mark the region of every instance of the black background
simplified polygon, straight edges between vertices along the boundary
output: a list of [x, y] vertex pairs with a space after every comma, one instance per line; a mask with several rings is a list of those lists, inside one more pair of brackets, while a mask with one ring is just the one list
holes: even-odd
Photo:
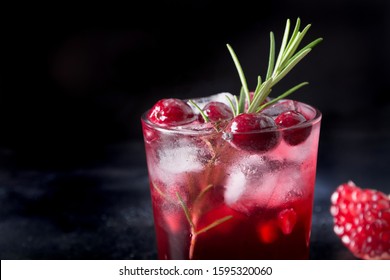
[[[148, 241], [136, 241], [144, 229], [134, 226], [141, 220], [151, 220], [140, 121], [141, 115], [159, 99], [169, 97], [185, 98], [205, 96], [224, 91], [237, 93], [241, 85], [225, 43], [230, 43], [238, 54], [251, 88], [255, 87], [256, 76], [265, 74], [268, 59], [269, 31], [275, 31], [277, 45], [281, 41], [286, 19], [294, 21], [299, 15], [303, 25], [312, 24], [304, 44], [321, 36], [325, 40], [311, 52], [281, 84], [274, 89], [275, 94], [302, 81], [309, 81], [310, 85], [293, 94], [293, 98], [316, 106], [323, 114], [318, 166], [315, 217], [313, 224], [318, 227], [312, 238], [314, 258], [351, 258], [335, 238], [324, 236], [332, 233], [327, 209], [330, 194], [338, 184], [351, 179], [362, 186], [376, 188], [388, 193], [390, 184], [388, 157], [390, 153], [390, 81], [389, 76], [390, 52], [390, 9], [386, 0], [269, 1], [175, 1], [131, 2], [120, 5], [103, 3], [87, 5], [63, 3], [14, 7], [5, 6], [2, 13], [0, 56], [0, 150], [1, 160], [0, 257], [6, 258], [155, 258], [152, 222], [145, 225], [149, 235]], [[323, 252], [324, 248], [334, 248], [328, 253]], [[125, 220], [117, 219], [123, 213]], [[326, 234], [320, 233], [324, 226]]]

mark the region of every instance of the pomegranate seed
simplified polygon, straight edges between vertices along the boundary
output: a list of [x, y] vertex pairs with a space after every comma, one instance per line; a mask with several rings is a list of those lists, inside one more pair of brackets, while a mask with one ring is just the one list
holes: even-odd
[[261, 242], [269, 244], [277, 240], [279, 236], [279, 232], [278, 225], [273, 221], [269, 221], [267, 222], [263, 222], [258, 225], [256, 230], [257, 230], [258, 235]]
[[339, 186], [335, 192], [331, 195], [331, 204], [330, 212], [334, 219], [334, 231], [341, 239], [344, 244], [356, 257], [364, 259], [390, 259], [390, 199], [383, 193], [375, 190], [369, 189], [364, 190], [358, 187], [352, 182], [349, 182]]
[[245, 150], [255, 152], [264, 152], [273, 149], [279, 142], [280, 138], [274, 120], [270, 117], [263, 114], [248, 113], [244, 113], [237, 116], [231, 121], [227, 127], [227, 135], [232, 136], [231, 139], [227, 138], [236, 147]]
[[[285, 142], [292, 146], [298, 145], [303, 142], [307, 139], [311, 132], [311, 126], [304, 126], [306, 127], [301, 127], [288, 129], [283, 131], [283, 138]], [[306, 122], [306, 118], [303, 115], [296, 111], [287, 111], [280, 114], [275, 120], [276, 123], [279, 128], [289, 128]]]
[[192, 108], [182, 100], [173, 98], [168, 99], [163, 99], [157, 102], [152, 108], [149, 112], [148, 119], [153, 123], [161, 125], [174, 126], [185, 124], [190, 122], [194, 120], [194, 114]]
[[290, 209], [286, 209], [281, 211], [278, 215], [278, 223], [280, 228], [285, 235], [287, 235], [291, 233], [296, 223], [297, 219], [297, 215], [295, 211], [291, 208]]

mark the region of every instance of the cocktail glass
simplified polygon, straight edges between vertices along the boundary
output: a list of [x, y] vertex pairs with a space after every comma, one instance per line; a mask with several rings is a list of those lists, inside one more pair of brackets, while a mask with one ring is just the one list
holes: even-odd
[[289, 100], [279, 102], [264, 112], [270, 115], [283, 109], [286, 103], [297, 108], [309, 120], [304, 123], [284, 129], [276, 129], [250, 132], [249, 136], [258, 141], [274, 137], [277, 142], [271, 150], [251, 149], [250, 144], [237, 146], [234, 141], [249, 134], [227, 133], [223, 128], [223, 122], [216, 127], [203, 124], [190, 124], [172, 128], [162, 127], [152, 123], [143, 114], [142, 121], [158, 251], [158, 258], [163, 259], [308, 259], [314, 189], [315, 183], [317, 156], [321, 118], [321, 113], [316, 109], [304, 103]]

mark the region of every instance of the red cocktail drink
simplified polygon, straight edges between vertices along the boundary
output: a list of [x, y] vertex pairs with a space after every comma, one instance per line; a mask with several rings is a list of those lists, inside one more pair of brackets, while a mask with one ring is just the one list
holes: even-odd
[[289, 39], [290, 20], [287, 24], [279, 54], [276, 59], [274, 37], [270, 34], [270, 52], [268, 69], [264, 81], [259, 75], [257, 86], [253, 92], [249, 92], [245, 77], [237, 57], [229, 44], [228, 48], [238, 72], [242, 85], [239, 96], [226, 93], [192, 100], [162, 99], [143, 115], [142, 120], [159, 255], [161, 259], [308, 259], [314, 187], [321, 116], [320, 112], [311, 106], [285, 98], [290, 94], [307, 84], [306, 82], [297, 85], [273, 99], [268, 97], [272, 89], [298, 62], [304, 58], [321, 39], [317, 39], [299, 50], [298, 46], [310, 26], [301, 31], [299, 18]]
[[[212, 126], [199, 122], [197, 118], [181, 127], [165, 128], [151, 123], [146, 118], [142, 118], [158, 248], [159, 258], [164, 259], [304, 259], [308, 257], [315, 176], [321, 115], [316, 109], [304, 104], [288, 100], [280, 102], [265, 110], [264, 114], [274, 119], [285, 111], [296, 111], [307, 118], [306, 122], [287, 128], [280, 128], [244, 133], [227, 132], [229, 121], [221, 121], [217, 130]], [[270, 150], [256, 150], [252, 147], [238, 146], [234, 143], [234, 139], [246, 139], [272, 141]], [[241, 145], [252, 145], [248, 140]]]

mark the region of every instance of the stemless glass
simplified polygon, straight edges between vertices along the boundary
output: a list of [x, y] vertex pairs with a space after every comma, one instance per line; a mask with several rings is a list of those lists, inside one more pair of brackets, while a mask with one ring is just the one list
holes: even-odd
[[[295, 101], [309, 120], [305, 123], [284, 129], [277, 129], [249, 132], [256, 139], [262, 139], [272, 134], [278, 141], [271, 150], [257, 151], [234, 145], [233, 139], [239, 139], [242, 135], [206, 127], [197, 129], [185, 126], [172, 128], [158, 126], [148, 121], [145, 113], [141, 118], [143, 129], [158, 249], [159, 259], [307, 259], [309, 255], [309, 244], [318, 147], [321, 118], [321, 113], [316, 109], [306, 104]], [[293, 135], [303, 135], [302, 139], [291, 141]]]

